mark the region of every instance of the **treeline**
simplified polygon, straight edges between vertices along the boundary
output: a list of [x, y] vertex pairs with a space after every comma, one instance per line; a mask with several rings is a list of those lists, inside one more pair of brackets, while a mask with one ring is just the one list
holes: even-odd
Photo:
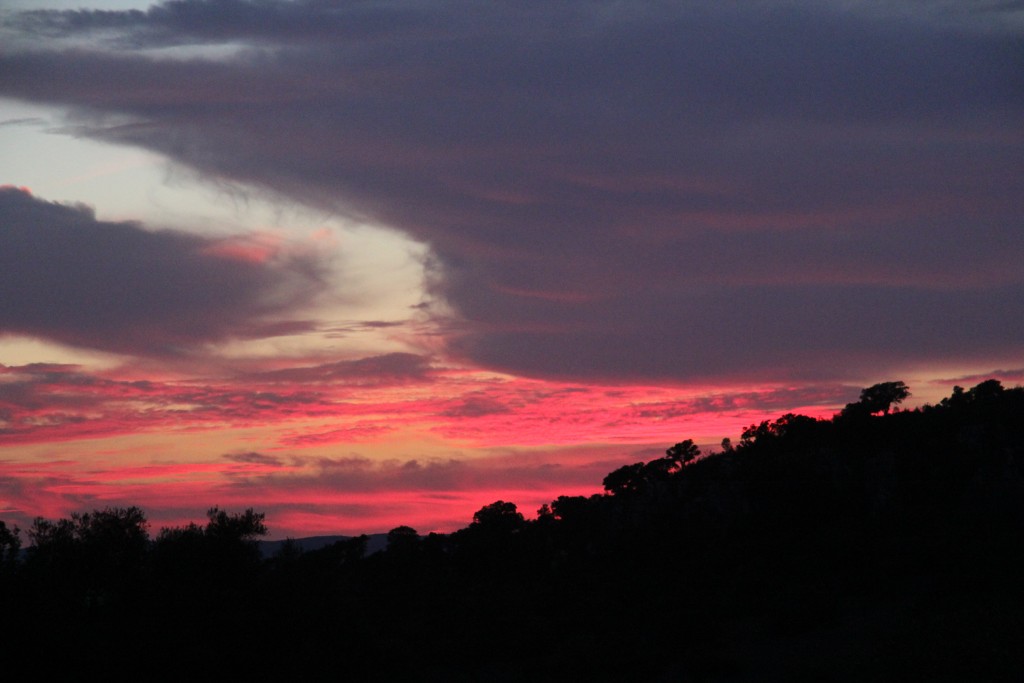
[[1024, 392], [990, 380], [918, 410], [892, 409], [910, 393], [901, 381], [874, 385], [829, 421], [790, 414], [746, 428], [738, 442], [704, 455], [689, 439], [670, 447], [663, 457], [618, 468], [604, 479], [604, 493], [588, 497], [558, 497], [528, 521], [511, 502], [498, 501], [479, 509], [468, 526], [452, 534], [421, 536], [409, 526], [391, 530], [386, 551], [367, 556], [364, 536], [305, 553], [288, 543], [273, 558], [261, 559], [256, 540], [267, 532], [262, 514], [210, 510], [206, 524], [162, 530], [151, 539], [143, 512], [135, 507], [100, 510], [52, 522], [39, 519], [25, 534], [32, 545], [20, 553], [21, 534], [0, 522], [0, 588], [5, 646], [40, 674], [87, 671], [134, 679], [314, 677], [342, 680], [486, 681], [591, 680], [713, 681], [872, 680], [1017, 680], [1024, 664], [1020, 571], [1024, 554]]

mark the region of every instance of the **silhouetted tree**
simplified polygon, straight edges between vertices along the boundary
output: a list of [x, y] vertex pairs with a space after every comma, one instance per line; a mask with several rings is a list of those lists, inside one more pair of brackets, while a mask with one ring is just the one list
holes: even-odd
[[87, 513], [73, 513], [70, 519], [63, 518], [53, 522], [37, 517], [28, 533], [33, 545], [30, 554], [36, 562], [55, 563], [72, 562], [81, 563], [78, 568], [79, 572], [84, 572], [101, 564], [111, 570], [115, 565], [122, 567], [140, 562], [148, 546], [148, 523], [142, 510], [135, 506], [124, 508], [108, 508]]
[[1004, 391], [1001, 382], [995, 379], [990, 379], [978, 384], [969, 391], [969, 398], [977, 402], [991, 401], [1002, 395]]
[[767, 442], [787, 436], [793, 436], [809, 433], [818, 422], [812, 417], [787, 413], [772, 421], [763, 421], [757, 425], [749, 425], [741, 434], [741, 445], [748, 446], [754, 442]]
[[998, 380], [989, 379], [965, 391], [963, 387], [954, 385], [951, 396], [941, 400], [939, 405], [946, 408], [962, 409], [968, 406], [982, 404], [997, 399], [1006, 391]]
[[208, 522], [204, 528], [192, 522], [185, 527], [163, 528], [155, 540], [153, 551], [153, 560], [158, 579], [190, 594], [190, 598], [201, 601], [213, 595], [219, 598], [234, 594], [244, 594], [248, 588], [246, 582], [251, 580], [262, 563], [256, 538], [267, 533], [263, 513], [255, 513], [251, 508], [240, 514], [230, 514], [214, 506], [207, 511]]
[[517, 506], [513, 503], [499, 500], [483, 507], [473, 515], [473, 521], [470, 527], [490, 532], [512, 532], [521, 529], [525, 524], [525, 520], [522, 514], [517, 511]]
[[33, 519], [33, 524], [28, 533], [32, 546], [31, 554], [39, 556], [56, 551], [62, 551], [73, 546], [76, 540], [76, 530], [75, 523], [70, 519], [62, 518], [54, 522], [41, 517]]
[[614, 495], [626, 495], [638, 493], [644, 489], [646, 481], [644, 475], [645, 463], [639, 462], [623, 466], [609, 473], [602, 482], [605, 491]]
[[592, 510], [593, 506], [591, 500], [584, 496], [559, 496], [556, 500], [552, 501], [550, 508], [552, 513], [557, 520], [574, 522], [578, 522], [586, 519]]
[[213, 507], [207, 511], [208, 523], [204, 534], [209, 538], [227, 543], [254, 543], [259, 537], [267, 534], [267, 529], [264, 523], [265, 513], [255, 513], [252, 508], [246, 509], [243, 513], [231, 515], [217, 507]]
[[666, 450], [666, 459], [681, 467], [697, 458], [700, 454], [700, 449], [691, 439], [687, 439], [674, 445]]
[[889, 414], [891, 407], [900, 403], [911, 395], [907, 385], [901, 381], [891, 381], [876, 384], [862, 390], [859, 401], [854, 404], [848, 404], [843, 412], [848, 415], [861, 413], [874, 414], [881, 412], [885, 414]]
[[664, 457], [645, 462], [639, 462], [623, 466], [608, 474], [602, 482], [606, 493], [621, 497], [632, 496], [664, 489], [667, 481], [687, 464], [695, 460], [700, 454], [700, 449], [692, 440], [687, 439], [667, 449]]
[[9, 529], [4, 522], [0, 520], [0, 575], [6, 572], [11, 572], [18, 562], [21, 545], [20, 530], [16, 525]]
[[350, 564], [362, 559], [366, 554], [367, 547], [369, 539], [368, 535], [363, 534], [358, 536], [335, 542], [332, 546], [328, 546], [330, 554], [337, 559], [340, 564]]
[[389, 531], [387, 535], [387, 552], [391, 555], [395, 556], [408, 557], [414, 554], [418, 550], [420, 539], [418, 532], [410, 526], [403, 525], [394, 528]]
[[144, 513], [140, 508], [132, 506], [123, 508], [119, 507], [108, 508], [79, 515], [73, 513], [72, 518], [76, 527], [75, 532], [79, 540], [88, 547], [92, 548], [99, 554], [137, 557], [141, 557], [149, 543], [148, 529], [149, 525]]
[[78, 515], [72, 515], [77, 540], [81, 547], [82, 572], [87, 574], [92, 590], [102, 591], [105, 598], [129, 589], [135, 581], [139, 580], [149, 543], [148, 522], [143, 511], [136, 506], [126, 507], [113, 507]]

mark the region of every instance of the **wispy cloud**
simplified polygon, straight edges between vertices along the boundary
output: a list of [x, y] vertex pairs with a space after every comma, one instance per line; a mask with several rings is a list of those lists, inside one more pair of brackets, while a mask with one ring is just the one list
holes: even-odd
[[[422, 358], [387, 355], [340, 362], [327, 367], [345, 370], [308, 377], [310, 367], [202, 379], [118, 380], [118, 370], [92, 371], [76, 366], [49, 364], [0, 367], [0, 461], [4, 461], [0, 498], [14, 512], [6, 518], [25, 523], [37, 514], [58, 514], [104, 504], [145, 502], [162, 523], [175, 523], [214, 504], [260, 505], [280, 525], [310, 523], [313, 529], [364, 531], [408, 522], [436, 530], [464, 525], [475, 509], [498, 498], [513, 499], [530, 509], [557, 496], [598, 491], [604, 474], [622, 464], [649, 457], [682, 438], [716, 440], [798, 404], [825, 416], [855, 397], [856, 389], [839, 385], [704, 395], [708, 390], [564, 384], [488, 374], [476, 370], [432, 365]], [[366, 383], [366, 368], [405, 369], [388, 381]], [[228, 451], [218, 450], [225, 430], [235, 433]], [[154, 446], [157, 437], [168, 440], [164, 449]], [[55, 460], [54, 447], [66, 456]]]
[[687, 389], [659, 386], [620, 387], [561, 383], [485, 375], [473, 369], [432, 366], [427, 359], [409, 354], [392, 354], [327, 364], [204, 379], [130, 381], [108, 377], [72, 366], [38, 364], [16, 367], [0, 367], [0, 435], [5, 443], [30, 443], [168, 430], [216, 430], [225, 426], [262, 428], [264, 443], [279, 451], [353, 443], [382, 442], [408, 428], [479, 447], [567, 445], [586, 442], [633, 443], [735, 433], [754, 420], [798, 407], [811, 414], [827, 415], [856, 396], [855, 388], [839, 384], [767, 388], [757, 391]]
[[13, 126], [39, 126], [48, 124], [46, 120], [38, 117], [24, 117], [20, 118], [16, 118], [12, 119], [0, 120], [0, 127]]
[[254, 374], [253, 379], [263, 382], [274, 383], [282, 382], [310, 384], [330, 382], [340, 382], [363, 385], [369, 384], [378, 385], [395, 383], [399, 384], [411, 381], [429, 381], [430, 359], [419, 355], [398, 352], [385, 355], [349, 360], [342, 360], [331, 363], [266, 371]]

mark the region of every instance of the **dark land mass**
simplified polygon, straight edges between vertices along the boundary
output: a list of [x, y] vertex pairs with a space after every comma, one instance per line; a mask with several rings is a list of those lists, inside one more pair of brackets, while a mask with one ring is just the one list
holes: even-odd
[[[296, 550], [303, 552], [319, 550], [340, 543], [350, 541], [355, 537], [339, 535], [323, 535], [273, 541], [259, 540], [257, 543], [261, 558], [268, 559], [280, 554], [286, 547], [290, 553]], [[385, 550], [388, 544], [388, 535], [384, 533], [368, 534], [365, 553], [368, 555]]]
[[483, 506], [468, 526], [452, 534], [421, 536], [406, 526], [390, 531], [384, 552], [367, 553], [368, 537], [345, 538], [313, 550], [284, 542], [269, 559], [261, 556], [256, 540], [266, 532], [260, 513], [210, 510], [208, 522], [149, 534], [141, 509], [103, 509], [54, 522], [38, 520], [26, 534], [33, 545], [19, 554], [21, 535], [0, 526], [0, 600], [6, 669], [22, 664], [37, 679], [225, 680], [254, 679], [433, 681], [1019, 681], [1024, 673], [1024, 616], [1021, 585], [1024, 553], [1024, 390], [989, 381], [930, 406], [902, 412], [891, 408], [908, 394], [902, 383], [877, 384], [829, 421], [790, 414], [746, 429], [736, 445], [724, 441], [720, 452], [701, 454], [689, 440], [670, 447], [663, 458], [620, 468], [604, 478], [605, 493], [589, 497], [560, 497], [527, 521], [509, 501]]

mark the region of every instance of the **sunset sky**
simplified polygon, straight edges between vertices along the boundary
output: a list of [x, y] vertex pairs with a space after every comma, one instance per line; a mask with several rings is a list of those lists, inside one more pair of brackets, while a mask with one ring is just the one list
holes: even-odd
[[794, 412], [827, 417], [875, 381], [905, 380], [917, 406], [994, 376], [1010, 386], [1024, 382], [1024, 2], [939, 0], [686, 2], [367, 0], [0, 0], [0, 519], [20, 525], [110, 505], [140, 505], [156, 527], [202, 520], [208, 507], [265, 511], [273, 537], [381, 532], [405, 523], [424, 533], [464, 527], [479, 507], [503, 498], [529, 516], [558, 495], [597, 493], [606, 473], [689, 438], [709, 447], [759, 421]]

